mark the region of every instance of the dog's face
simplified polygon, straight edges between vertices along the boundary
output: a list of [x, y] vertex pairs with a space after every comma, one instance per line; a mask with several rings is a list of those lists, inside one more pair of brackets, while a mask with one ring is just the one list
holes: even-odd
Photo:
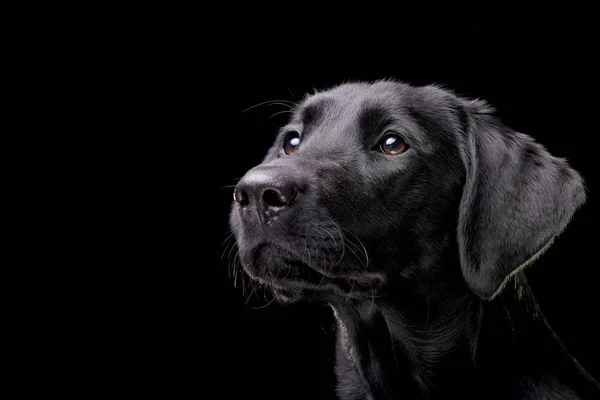
[[[250, 277], [271, 287], [283, 299], [338, 296], [369, 297], [414, 276], [442, 273], [437, 267], [443, 258], [460, 258], [467, 283], [483, 297], [490, 297], [507, 276], [539, 250], [563, 227], [562, 204], [567, 202], [575, 207], [583, 201], [578, 174], [523, 135], [515, 133], [506, 138], [479, 139], [474, 137], [479, 116], [490, 112], [484, 104], [466, 101], [436, 87], [417, 88], [395, 82], [379, 82], [374, 84], [347, 84], [309, 97], [296, 108], [289, 122], [281, 131], [263, 162], [245, 175], [235, 188], [230, 222], [237, 241], [241, 263]], [[503, 218], [500, 229], [514, 229], [504, 218], [521, 217], [518, 210], [538, 200], [545, 202], [551, 217], [547, 224], [558, 227], [529, 237], [525, 246], [507, 250], [513, 243], [498, 241], [485, 224], [492, 218]], [[547, 195], [560, 184], [567, 192], [557, 205]], [[549, 188], [527, 190], [534, 179], [553, 179]], [[561, 171], [565, 175], [556, 182], [547, 169]], [[497, 211], [512, 202], [517, 206], [517, 211]], [[526, 218], [535, 218], [538, 209], [533, 207]], [[475, 276], [482, 267], [490, 269], [484, 276]], [[493, 184], [513, 186], [504, 192]], [[496, 171], [500, 166], [510, 170], [509, 175]], [[479, 265], [489, 258], [494, 266]], [[492, 157], [478, 153], [491, 150]], [[481, 241], [473, 239], [472, 234], [480, 235]], [[513, 176], [515, 167], [521, 176]]]

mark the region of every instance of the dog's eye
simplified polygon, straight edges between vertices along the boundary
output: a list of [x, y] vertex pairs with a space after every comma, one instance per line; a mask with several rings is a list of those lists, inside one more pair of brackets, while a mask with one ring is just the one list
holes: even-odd
[[283, 147], [285, 154], [288, 155], [294, 153], [300, 143], [300, 140], [299, 133], [294, 131], [293, 132], [289, 132], [286, 136]]
[[383, 152], [388, 155], [397, 155], [403, 153], [408, 147], [405, 141], [399, 136], [395, 134], [388, 134], [380, 141], [379, 145], [379, 149]]

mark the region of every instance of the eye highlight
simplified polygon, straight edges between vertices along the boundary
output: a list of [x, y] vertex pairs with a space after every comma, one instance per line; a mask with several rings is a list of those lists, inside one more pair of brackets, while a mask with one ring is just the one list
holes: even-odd
[[286, 135], [283, 146], [283, 149], [286, 155], [290, 155], [295, 152], [300, 143], [300, 137], [299, 133], [295, 131], [291, 131]]
[[388, 155], [398, 155], [404, 152], [409, 147], [406, 143], [403, 138], [396, 134], [387, 134], [379, 143], [379, 150], [384, 153]]

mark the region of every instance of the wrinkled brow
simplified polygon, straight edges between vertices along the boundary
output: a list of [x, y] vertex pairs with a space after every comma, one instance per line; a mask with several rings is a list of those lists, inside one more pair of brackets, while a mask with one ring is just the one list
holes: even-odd
[[365, 138], [370, 138], [380, 134], [387, 127], [395, 121], [395, 119], [390, 111], [382, 107], [374, 106], [366, 106], [359, 112], [358, 119], [358, 123], [360, 131]]
[[313, 101], [301, 106], [299, 113], [300, 120], [305, 128], [309, 128], [314, 125], [318, 124], [327, 113], [334, 105], [334, 100], [332, 99], [323, 98], [318, 100]]

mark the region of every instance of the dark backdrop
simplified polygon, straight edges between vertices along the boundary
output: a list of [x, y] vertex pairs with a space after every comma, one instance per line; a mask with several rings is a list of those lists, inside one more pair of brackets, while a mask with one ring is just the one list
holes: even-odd
[[[240, 24], [228, 21], [198, 33], [193, 27], [203, 22], [170, 23], [167, 41], [162, 30], [150, 39], [144, 62], [135, 64], [125, 78], [137, 82], [125, 91], [143, 99], [141, 115], [130, 127], [138, 133], [140, 146], [134, 146], [127, 154], [142, 155], [143, 163], [135, 164], [125, 186], [137, 187], [139, 177], [149, 175], [148, 192], [128, 209], [141, 215], [131, 224], [151, 238], [127, 262], [131, 277], [120, 285], [127, 302], [118, 304], [117, 324], [109, 328], [108, 354], [115, 354], [110, 364], [121, 381], [131, 382], [133, 394], [142, 388], [150, 393], [163, 389], [166, 394], [215, 391], [219, 394], [200, 398], [325, 399], [333, 397], [333, 349], [334, 327], [330, 311], [321, 305], [301, 303], [282, 307], [261, 291], [248, 295], [228, 273], [229, 254], [223, 243], [228, 234], [228, 217], [234, 183], [250, 168], [259, 163], [286, 116], [282, 107], [256, 104], [277, 99], [299, 101], [308, 90], [322, 89], [347, 81], [392, 78], [415, 84], [440, 83], [463, 95], [485, 99], [497, 108], [506, 124], [535, 138], [555, 155], [567, 158], [586, 180], [589, 195], [587, 204], [577, 212], [570, 226], [549, 251], [529, 269], [531, 283], [547, 317], [577, 359], [596, 376], [600, 378], [600, 363], [592, 350], [600, 334], [597, 324], [596, 239], [594, 213], [597, 202], [597, 148], [594, 144], [598, 129], [596, 89], [598, 77], [592, 29], [583, 23], [570, 28], [550, 21], [538, 24], [494, 24], [477, 18], [434, 29], [423, 26], [397, 31], [390, 25], [385, 33], [373, 30], [367, 39], [361, 32], [374, 28], [354, 24], [343, 29], [318, 31], [308, 37], [310, 17], [301, 25], [252, 19]], [[134, 55], [137, 41], [123, 51]], [[131, 102], [125, 93], [119, 101]]]

